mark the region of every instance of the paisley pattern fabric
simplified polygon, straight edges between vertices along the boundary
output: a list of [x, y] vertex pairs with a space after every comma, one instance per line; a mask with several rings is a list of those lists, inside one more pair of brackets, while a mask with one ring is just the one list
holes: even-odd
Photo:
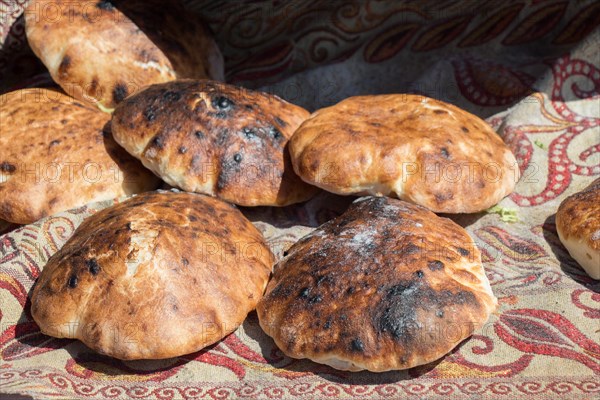
[[[139, 399], [314, 398], [550, 398], [587, 399], [600, 397], [600, 283], [588, 277], [559, 242], [553, 217], [559, 204], [567, 196], [587, 186], [600, 172], [600, 4], [596, 1], [514, 1], [497, 2], [453, 1], [251, 1], [230, 2], [189, 0], [188, 7], [208, 20], [225, 55], [229, 82], [270, 91], [313, 110], [354, 94], [394, 92], [419, 93], [446, 100], [486, 118], [514, 151], [523, 175], [514, 193], [499, 204], [516, 210], [518, 222], [507, 223], [494, 213], [451, 216], [471, 234], [482, 251], [486, 272], [500, 305], [487, 324], [447, 356], [431, 364], [404, 371], [379, 374], [342, 372], [304, 360], [286, 358], [260, 329], [254, 312], [236, 332], [204, 351], [169, 360], [124, 362], [98, 355], [76, 341], [43, 336], [30, 316], [28, 293], [49, 257], [59, 249], [85, 218], [119, 200], [98, 203], [62, 213], [16, 229], [9, 225], [0, 239], [0, 391], [42, 398]], [[242, 210], [266, 236], [276, 256], [313, 228], [342, 212], [353, 199], [322, 193], [306, 204], [282, 208], [247, 208]], [[52, 82], [26, 45], [21, 15], [24, 1], [0, 0], [2, 50], [0, 54], [0, 91], [26, 86], [51, 86]]]

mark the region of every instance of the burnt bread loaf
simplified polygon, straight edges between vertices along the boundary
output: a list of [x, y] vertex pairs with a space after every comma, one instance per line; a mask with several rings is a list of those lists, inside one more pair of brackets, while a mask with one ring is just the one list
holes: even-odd
[[127, 99], [118, 106], [113, 114], [112, 125], [116, 141], [168, 184], [186, 191], [208, 194], [239, 205], [248, 206], [283, 206], [307, 200], [315, 194], [317, 189], [301, 180], [293, 171], [287, 149], [288, 140], [309, 113], [302, 108], [289, 103], [275, 96], [213, 81], [203, 80], [181, 80], [153, 85]]
[[589, 276], [596, 280], [600, 279], [600, 177], [585, 188], [562, 201], [556, 213], [556, 227], [559, 238], [572, 257], [576, 260]]
[[450, 213], [471, 213], [487, 209], [512, 192], [519, 177], [519, 169], [513, 154], [489, 125], [479, 118], [450, 104], [418, 95], [396, 94], [392, 95], [359, 96], [348, 98], [333, 106], [318, 110], [302, 123], [290, 141], [289, 147], [294, 170], [304, 181], [331, 192], [344, 195], [357, 194], [383, 195], [400, 198], [426, 207], [435, 212]]
[[257, 307], [260, 325], [284, 353], [293, 358], [305, 358], [343, 370], [367, 370], [375, 372], [404, 369], [431, 362], [450, 352], [455, 346], [486, 322], [497, 303], [482, 266], [480, 252], [466, 231], [448, 219], [439, 217], [423, 207], [385, 197], [371, 197], [356, 200], [344, 214], [324, 224], [292, 246], [285, 257], [276, 264], [265, 294]]
[[103, 109], [112, 109], [127, 96], [150, 84], [164, 82], [180, 78], [205, 78], [224, 80], [224, 64], [222, 55], [207, 26], [196, 16], [186, 11], [179, 0], [165, 2], [157, 0], [92, 0], [32, 0], [25, 11], [27, 39], [33, 51], [47, 67], [52, 77], [67, 94], [80, 100], [96, 104]]
[[134, 197], [97, 213], [85, 220], [61, 249], [49, 259], [35, 285], [31, 298], [31, 314], [43, 333], [53, 336], [78, 339], [97, 352], [121, 359], [164, 359], [197, 351], [219, 340], [236, 329], [254, 307], [264, 292], [274, 259], [261, 234], [234, 206], [208, 196], [178, 192], [148, 192]]
[[23, 89], [0, 96], [0, 147], [2, 151], [0, 157], [0, 219], [20, 224], [32, 223], [43, 217], [81, 206], [91, 202], [111, 199], [155, 189], [161, 181], [114, 141], [110, 127], [110, 116], [89, 105], [84, 104], [58, 91], [49, 89]]

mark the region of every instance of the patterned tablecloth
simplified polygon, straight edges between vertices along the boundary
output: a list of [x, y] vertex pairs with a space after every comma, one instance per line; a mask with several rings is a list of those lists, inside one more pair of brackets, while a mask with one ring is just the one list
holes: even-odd
[[[113, 202], [96, 204], [65, 212], [0, 236], [0, 391], [39, 398], [135, 398], [152, 399], [260, 397], [265, 398], [397, 398], [413, 396], [424, 398], [466, 397], [471, 398], [600, 398], [600, 282], [591, 280], [569, 256], [557, 237], [553, 215], [562, 199], [588, 185], [600, 172], [600, 3], [596, 1], [393, 1], [357, 0], [348, 2], [316, 0], [285, 2], [249, 1], [240, 2], [194, 1], [188, 5], [208, 20], [226, 57], [228, 81], [271, 91], [312, 110], [354, 94], [394, 92], [417, 92], [449, 101], [488, 119], [515, 152], [523, 175], [514, 193], [500, 204], [517, 210], [518, 222], [507, 223], [494, 213], [454, 216], [455, 220], [467, 229], [482, 250], [485, 269], [500, 306], [485, 326], [448, 355], [431, 364], [405, 371], [378, 374], [341, 372], [308, 361], [286, 358], [260, 329], [254, 312], [234, 334], [199, 353], [162, 361], [124, 362], [97, 355], [77, 341], [55, 339], [42, 335], [30, 316], [28, 293], [49, 256], [63, 245], [83, 219]], [[323, 193], [303, 206], [245, 209], [244, 213], [261, 229], [279, 257], [284, 249], [319, 224], [342, 212], [351, 199]], [[0, 90], [27, 85], [50, 85], [47, 75], [34, 75], [44, 70], [26, 45], [20, 13], [23, 1], [1, 0], [0, 5], [2, 48], [0, 55]]]

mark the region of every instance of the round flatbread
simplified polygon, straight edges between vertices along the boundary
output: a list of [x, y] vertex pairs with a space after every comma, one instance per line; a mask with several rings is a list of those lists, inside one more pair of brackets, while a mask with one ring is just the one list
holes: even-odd
[[0, 176], [0, 219], [20, 224], [32, 223], [41, 218], [62, 211], [82, 206], [90, 202], [106, 200], [154, 189], [160, 182], [158, 178], [142, 166], [138, 160], [131, 156], [114, 141], [110, 129], [110, 116], [57, 91], [44, 89], [24, 89], [0, 96]]
[[112, 124], [116, 141], [169, 184], [187, 191], [209, 194], [239, 205], [248, 206], [282, 206], [307, 200], [315, 194], [317, 189], [303, 182], [293, 171], [287, 150], [288, 140], [300, 124], [310, 113], [275, 96], [212, 81], [181, 80], [152, 86], [122, 102], [114, 112]]
[[600, 177], [587, 187], [563, 200], [559, 207], [555, 217], [558, 236], [563, 244], [570, 254], [593, 279], [600, 280]]
[[519, 169], [513, 154], [489, 125], [479, 118], [450, 104], [421, 96], [401, 94], [351, 97], [333, 106], [316, 111], [299, 128], [290, 141], [289, 148], [295, 172], [306, 182], [338, 194], [367, 194], [397, 197], [426, 207], [435, 212], [454, 213], [468, 213], [481, 211], [495, 204], [512, 191], [519, 177]]
[[130, 94], [150, 84], [169, 81], [178, 78], [206, 78], [224, 80], [223, 58], [206, 25], [196, 16], [185, 10], [179, 1], [166, 2], [155, 0], [114, 0], [110, 1], [34, 0], [29, 3], [25, 13], [27, 39], [33, 51], [47, 67], [52, 77], [67, 94], [80, 100], [97, 104], [102, 108], [111, 109]]
[[178, 192], [152, 192], [140, 195], [101, 211], [85, 220], [60, 251], [51, 257], [42, 272], [33, 290], [31, 311], [34, 319], [44, 333], [57, 337], [77, 338], [96, 351], [120, 359], [160, 359], [173, 357], [197, 351], [219, 340], [236, 329], [260, 299], [268, 280], [273, 261], [273, 256], [259, 231], [232, 205], [207, 196]]
[[496, 301], [481, 264], [480, 252], [465, 230], [448, 219], [439, 217], [422, 207], [382, 196], [356, 200], [345, 213], [323, 225], [291, 247], [284, 258], [275, 265], [273, 276], [257, 309], [260, 325], [284, 353], [293, 358], [306, 358], [343, 370], [366, 370], [377, 372], [410, 368], [436, 360], [444, 355], [485, 323], [496, 306]]

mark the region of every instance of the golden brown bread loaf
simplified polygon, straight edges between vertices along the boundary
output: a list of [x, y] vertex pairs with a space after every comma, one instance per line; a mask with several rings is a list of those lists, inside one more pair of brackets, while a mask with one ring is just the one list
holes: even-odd
[[260, 325], [284, 353], [293, 358], [306, 358], [344, 370], [367, 370], [377, 372], [409, 368], [436, 360], [444, 355], [485, 323], [496, 306], [496, 301], [481, 264], [480, 252], [465, 230], [448, 219], [439, 217], [423, 207], [385, 197], [371, 197], [355, 201], [345, 213], [323, 225], [291, 247], [284, 258], [277, 263], [265, 294], [257, 307]]
[[566, 198], [560, 205], [556, 214], [556, 227], [559, 238], [570, 254], [593, 279], [600, 279], [600, 177], [584, 189]]
[[350, 97], [333, 106], [318, 110], [299, 127], [289, 144], [292, 162], [296, 173], [307, 182], [337, 194], [367, 194], [397, 197], [426, 207], [436, 212], [455, 213], [467, 213], [481, 211], [495, 204], [512, 191], [519, 177], [519, 170], [514, 156], [489, 125], [477, 117], [450, 104], [421, 96], [405, 94]]
[[77, 338], [96, 351], [121, 359], [159, 359], [173, 357], [197, 351], [221, 339], [239, 326], [263, 294], [273, 264], [273, 256], [259, 231], [233, 206], [208, 196], [187, 193], [151, 192], [140, 195], [101, 211], [85, 220], [60, 251], [51, 257], [41, 273], [32, 294], [32, 316], [45, 334], [58, 337]]
[[45, 89], [24, 89], [0, 96], [0, 219], [22, 224], [32, 223], [41, 218], [62, 211], [82, 206], [90, 202], [110, 199], [154, 189], [159, 185], [159, 179], [146, 169], [115, 142], [110, 131], [110, 116], [57, 91]]
[[25, 11], [27, 39], [33, 51], [45, 64], [53, 78], [67, 94], [82, 101], [97, 102], [106, 108], [111, 109], [128, 95], [137, 91], [147, 85], [182, 78], [207, 78], [224, 80], [223, 58], [207, 27], [197, 17], [189, 14], [178, 0], [166, 2], [155, 0], [101, 0], [32, 0]]
[[113, 115], [112, 124], [115, 140], [134, 156], [169, 184], [187, 191], [209, 194], [239, 205], [248, 206], [282, 206], [307, 200], [315, 194], [318, 189], [303, 182], [293, 171], [287, 150], [288, 140], [299, 125], [310, 113], [275, 96], [212, 81], [181, 80], [152, 86], [128, 98], [117, 107]]

